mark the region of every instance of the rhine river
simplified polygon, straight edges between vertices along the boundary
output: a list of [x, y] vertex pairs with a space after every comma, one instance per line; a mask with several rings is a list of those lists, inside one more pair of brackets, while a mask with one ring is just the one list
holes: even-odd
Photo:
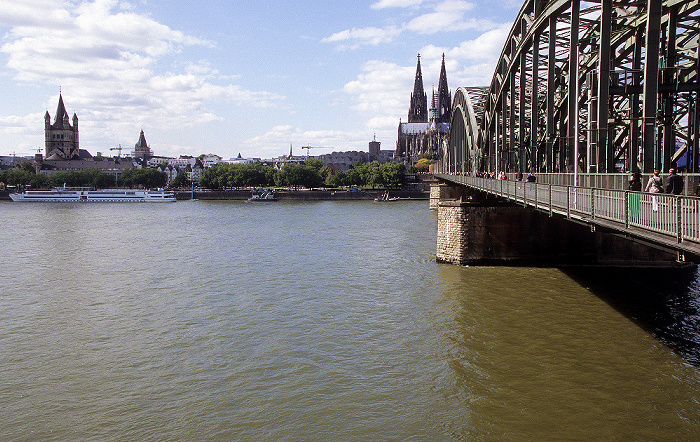
[[699, 440], [700, 432], [700, 276], [695, 272], [658, 271], [624, 272], [609, 269], [467, 268], [435, 263], [436, 219], [426, 201], [374, 202], [283, 202], [269, 203], [182, 201], [172, 204], [84, 204], [0, 203], [0, 440], [26, 441], [223, 440]]

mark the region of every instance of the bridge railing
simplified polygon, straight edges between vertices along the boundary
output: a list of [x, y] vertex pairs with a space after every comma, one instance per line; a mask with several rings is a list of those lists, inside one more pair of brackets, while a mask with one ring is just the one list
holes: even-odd
[[437, 177], [472, 187], [541, 210], [564, 215], [573, 218], [592, 220], [598, 219], [611, 221], [623, 225], [625, 229], [632, 227], [664, 235], [675, 240], [679, 243], [683, 241], [700, 242], [700, 198], [694, 197], [586, 187], [580, 187], [508, 180], [498, 180], [456, 175], [444, 175], [438, 174]]

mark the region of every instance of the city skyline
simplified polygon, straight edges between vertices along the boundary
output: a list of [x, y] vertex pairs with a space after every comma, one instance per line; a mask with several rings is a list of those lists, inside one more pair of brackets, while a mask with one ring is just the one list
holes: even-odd
[[458, 86], [488, 85], [504, 40], [521, 4], [506, 0], [492, 3], [458, 1], [384, 0], [355, 3], [306, 2], [302, 4], [262, 1], [253, 5], [213, 1], [195, 5], [184, 2], [96, 0], [91, 2], [23, 0], [4, 5], [0, 15], [0, 79], [6, 99], [0, 101], [0, 155], [32, 155], [44, 147], [43, 117], [47, 109], [53, 118], [60, 90], [69, 114], [78, 113], [81, 148], [110, 155], [109, 148], [133, 146], [143, 129], [156, 156], [215, 154], [225, 157], [273, 157], [288, 153], [290, 144], [298, 155], [305, 144], [329, 149], [314, 149], [314, 154], [351, 150], [364, 150], [375, 135], [384, 150], [394, 150], [399, 120], [406, 121], [418, 52], [420, 56], [425, 89], [429, 96], [438, 82], [441, 58], [444, 51], [449, 89], [454, 92]]

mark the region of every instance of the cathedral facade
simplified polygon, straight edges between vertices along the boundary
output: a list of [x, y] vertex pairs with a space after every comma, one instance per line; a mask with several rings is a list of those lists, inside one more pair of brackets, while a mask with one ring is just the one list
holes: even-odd
[[72, 118], [72, 124], [66, 111], [61, 94], [59, 94], [59, 101], [53, 125], [51, 122], [51, 117], [48, 111], [46, 111], [45, 118], [45, 158], [49, 160], [69, 160], [80, 159], [79, 144], [78, 118], [75, 112]]
[[428, 153], [437, 158], [442, 141], [447, 136], [451, 115], [452, 98], [447, 83], [444, 54], [443, 55], [437, 93], [433, 88], [430, 111], [428, 107], [427, 95], [424, 91], [420, 60], [420, 54], [418, 58], [413, 91], [411, 95], [408, 117], [408, 121], [399, 123], [395, 156], [397, 161], [402, 161], [407, 164], [412, 164], [416, 162], [419, 155]]

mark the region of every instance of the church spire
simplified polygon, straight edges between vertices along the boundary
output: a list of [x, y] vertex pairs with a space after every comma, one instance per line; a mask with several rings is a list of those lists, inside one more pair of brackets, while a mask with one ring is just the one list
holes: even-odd
[[438, 93], [436, 111], [437, 113], [435, 117], [437, 122], [442, 123], [449, 123], [451, 115], [451, 94], [448, 87], [445, 64], [445, 56], [443, 52], [442, 59], [442, 63], [438, 87]]
[[54, 124], [59, 123], [59, 127], [63, 127], [67, 126], [68, 122], [68, 115], [62, 98], [62, 94], [59, 92], [59, 100], [56, 113], [55, 118]]
[[418, 58], [413, 93], [412, 92], [408, 118], [408, 123], [419, 122], [428, 122], [427, 95], [424, 91], [421, 68], [420, 61], [420, 54], [418, 54]]

